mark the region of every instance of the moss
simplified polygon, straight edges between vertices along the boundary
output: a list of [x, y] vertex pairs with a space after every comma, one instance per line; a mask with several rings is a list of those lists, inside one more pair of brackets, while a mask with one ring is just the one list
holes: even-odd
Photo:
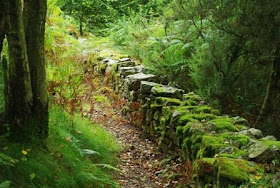
[[233, 145], [239, 148], [244, 147], [242, 146], [247, 146], [250, 141], [251, 138], [249, 136], [243, 135], [237, 135], [230, 133], [224, 133], [220, 135], [222, 137], [226, 139]]
[[247, 155], [248, 151], [246, 150], [240, 150], [236, 148], [236, 151], [235, 149], [234, 153], [231, 154], [225, 153], [218, 155], [221, 157], [235, 158], [239, 158], [244, 156]]
[[228, 131], [236, 132], [240, 130], [232, 124], [232, 119], [230, 118], [224, 117], [226, 118], [223, 117], [219, 118], [218, 118], [211, 121], [213, 123], [214, 123], [215, 128], [217, 132], [221, 132]]
[[280, 141], [275, 141], [267, 140], [263, 140], [263, 143], [268, 147], [269, 147], [271, 150], [274, 145], [278, 147], [279, 151], [280, 149]]
[[155, 85], [157, 86], [153, 86], [157, 89], [158, 92], [164, 92], [164, 90], [163, 86], [159, 85]]
[[179, 99], [164, 97], [157, 97], [156, 99], [156, 103], [157, 105], [170, 106], [178, 106], [182, 103], [181, 102]]
[[209, 113], [216, 115], [220, 115], [221, 114], [219, 110], [211, 110], [211, 112]]
[[183, 96], [183, 100], [187, 100], [200, 101], [202, 100], [201, 97], [193, 92], [189, 92], [191, 93], [188, 93], [184, 95]]
[[185, 124], [189, 122], [198, 122], [202, 120], [210, 120], [216, 117], [215, 115], [211, 114], [186, 114], [182, 116], [181, 116], [178, 121], [178, 125], [179, 123], [180, 125]]
[[201, 134], [205, 132], [204, 129], [203, 125], [201, 123], [195, 122], [191, 122], [187, 123], [183, 128], [182, 126], [182, 131], [183, 135], [187, 137], [188, 136], [190, 136], [194, 134]]
[[192, 117], [197, 120], [201, 120], [199, 121], [204, 120], [210, 120], [216, 117], [215, 115], [211, 114], [193, 114]]
[[179, 126], [180, 125], [184, 125], [188, 123], [189, 122], [199, 122], [193, 118], [192, 115], [193, 114], [187, 114], [182, 116], [181, 116], [178, 121]]
[[214, 157], [215, 153], [216, 154], [222, 149], [228, 146], [229, 145], [225, 143], [225, 141], [222, 137], [211, 135], [203, 135], [201, 140], [202, 140], [199, 146], [200, 148], [198, 151], [196, 155], [196, 159], [199, 159], [205, 157]]
[[208, 163], [212, 165], [213, 165], [216, 159], [217, 158], [202, 158], [201, 161]]
[[193, 112], [198, 113], [211, 113], [212, 110], [211, 107], [207, 106], [199, 106], [193, 110], [195, 111]]
[[239, 185], [246, 182], [250, 181], [251, 177], [254, 176], [260, 175], [264, 172], [263, 171], [259, 166], [252, 162], [241, 159], [231, 159], [222, 157], [217, 159], [215, 165], [218, 170], [217, 177], [218, 183], [217, 181], [218, 187], [222, 187], [227, 186], [231, 184]]
[[177, 111], [182, 114], [192, 113], [191, 112], [192, 110], [196, 108], [196, 106], [180, 106], [176, 108], [176, 112]]

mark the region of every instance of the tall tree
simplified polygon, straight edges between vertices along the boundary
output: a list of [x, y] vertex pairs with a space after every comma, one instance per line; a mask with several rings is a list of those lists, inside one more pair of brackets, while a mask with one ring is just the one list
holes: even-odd
[[31, 85], [29, 73], [29, 68], [27, 54], [24, 31], [22, 15], [22, 0], [10, 0], [4, 2], [5, 13], [7, 28], [7, 37], [9, 48], [9, 74], [8, 83], [4, 83], [9, 85], [9, 91], [8, 98], [7, 102], [9, 103], [5, 104], [7, 121], [11, 126], [11, 131], [12, 137], [22, 137], [19, 135], [25, 134], [27, 127], [30, 121], [31, 116], [32, 96]]
[[5, 84], [8, 89], [8, 93], [5, 93], [6, 103], [5, 105], [6, 109], [5, 113], [6, 121], [10, 126], [11, 139], [22, 140], [36, 138], [45, 138], [48, 134], [48, 101], [45, 76], [44, 43], [45, 22], [47, 6], [46, 4], [46, 0], [26, 0], [23, 7], [23, 0], [10, 0], [8, 1], [4, 1], [4, 12], [6, 28], [6, 37], [7, 35], [9, 55], [8, 78]]
[[44, 137], [48, 135], [48, 101], [46, 81], [46, 73], [44, 53], [44, 44], [45, 24], [47, 8], [47, 0], [24, 0], [24, 20], [26, 41], [28, 60], [30, 71], [31, 84], [33, 96], [32, 117], [32, 123], [35, 127], [37, 134]]

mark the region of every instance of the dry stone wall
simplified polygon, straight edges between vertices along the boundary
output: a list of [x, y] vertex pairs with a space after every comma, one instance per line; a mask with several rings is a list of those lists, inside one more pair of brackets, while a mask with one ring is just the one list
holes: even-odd
[[[251, 127], [245, 119], [240, 117], [232, 117], [228, 115], [221, 115], [219, 110], [214, 109], [205, 103], [202, 98], [194, 93], [185, 93], [184, 90], [167, 85], [168, 81], [162, 76], [154, 75], [148, 73], [144, 66], [138, 64], [128, 58], [117, 60], [109, 58], [105, 58], [96, 66], [96, 70], [104, 74], [105, 78], [113, 83], [115, 91], [121, 94], [123, 98], [128, 101], [127, 106], [123, 109], [123, 113], [134, 125], [142, 128], [142, 136], [152, 139], [159, 147], [163, 152], [185, 158], [183, 159], [193, 161], [196, 167], [196, 174], [197, 182], [202, 186], [207, 184], [222, 187], [230, 185], [239, 185], [243, 183], [257, 181], [265, 172], [274, 173], [279, 169], [280, 151], [280, 142], [276, 140], [273, 136], [264, 136], [260, 130]], [[268, 165], [270, 168], [264, 168], [264, 164]]]

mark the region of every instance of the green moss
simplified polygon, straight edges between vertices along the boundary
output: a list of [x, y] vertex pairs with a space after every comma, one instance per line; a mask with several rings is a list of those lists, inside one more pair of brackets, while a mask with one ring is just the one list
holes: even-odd
[[212, 110], [211, 107], [207, 106], [199, 106], [193, 110], [195, 111], [193, 112], [198, 113], [211, 113]]
[[190, 136], [194, 134], [203, 134], [205, 132], [204, 129], [203, 125], [201, 123], [195, 122], [191, 122], [187, 123], [184, 127], [183, 125], [182, 131], [183, 135], [187, 137], [188, 136]]
[[263, 140], [263, 143], [268, 147], [271, 149], [272, 149], [273, 145], [277, 146], [279, 150], [280, 148], [280, 141], [275, 141], [267, 140]]
[[230, 133], [224, 133], [220, 135], [222, 137], [226, 139], [230, 142], [233, 143], [231, 144], [239, 148], [245, 146], [247, 146], [250, 141], [251, 138], [249, 136], [243, 135], [237, 135]]
[[156, 103], [157, 105], [170, 106], [178, 106], [182, 103], [181, 102], [179, 99], [164, 97], [157, 97], [156, 99]]
[[222, 118], [224, 117], [221, 118], [212, 120], [211, 122], [214, 123], [214, 124], [216, 131], [220, 132], [229, 131], [236, 132], [240, 130], [232, 124], [232, 119], [230, 118]]
[[213, 165], [216, 159], [217, 158], [202, 158], [201, 161], [208, 163], [212, 165]]
[[219, 110], [211, 110], [211, 112], [209, 113], [216, 115], [220, 115], [221, 114]]
[[158, 85], [157, 85], [153, 87], [157, 88], [156, 89], [157, 93], [163, 93], [165, 91], [163, 87], [164, 86]]
[[248, 153], [248, 151], [246, 150], [240, 150], [236, 148], [236, 151], [235, 149], [234, 153], [231, 154], [225, 153], [218, 155], [221, 157], [236, 158], [242, 157]]
[[188, 93], [184, 95], [183, 96], [183, 100], [189, 100], [198, 101], [198, 102], [202, 100], [201, 97], [193, 92], [189, 92], [191, 93]]
[[181, 116], [178, 121], [179, 126], [180, 125], [184, 125], [188, 123], [189, 122], [199, 122], [193, 118], [192, 115], [193, 114], [187, 114], [182, 116]]
[[239, 185], [246, 182], [250, 181], [252, 175], [253, 176], [262, 175], [263, 171], [259, 166], [252, 162], [240, 159], [233, 159], [225, 158], [221, 157], [216, 160], [217, 161], [215, 165], [217, 166], [218, 172], [217, 176], [218, 182], [218, 186], [222, 187], [227, 186], [231, 184], [235, 184]]
[[180, 125], [185, 124], [189, 122], [198, 122], [202, 120], [210, 120], [216, 117], [215, 115], [211, 114], [186, 114], [182, 116], [181, 116], [178, 121], [178, 125], [179, 123]]
[[201, 121], [202, 120], [210, 120], [216, 117], [215, 115], [211, 114], [193, 114], [192, 116], [193, 118]]

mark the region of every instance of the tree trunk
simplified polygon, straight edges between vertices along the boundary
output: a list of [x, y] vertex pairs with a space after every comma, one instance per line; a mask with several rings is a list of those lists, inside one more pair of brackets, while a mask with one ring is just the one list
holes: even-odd
[[30, 82], [28, 61], [26, 47], [22, 15], [22, 0], [9, 0], [4, 2], [7, 30], [7, 37], [9, 49], [9, 93], [8, 100], [9, 102], [6, 107], [6, 115], [7, 121], [11, 126], [10, 128], [11, 138], [18, 140], [25, 139], [27, 134], [30, 134], [29, 129], [29, 123], [31, 115], [32, 97], [31, 82]]
[[271, 72], [264, 101], [262, 107], [261, 111], [257, 120], [256, 125], [259, 128], [264, 131], [265, 134], [272, 134], [279, 138], [280, 138], [280, 135], [278, 134], [280, 127], [280, 123], [279, 119], [280, 115], [280, 46], [278, 46], [275, 52], [275, 58], [271, 66]]
[[83, 36], [83, 23], [82, 19], [83, 21], [83, 16], [81, 16], [80, 19], [80, 29], [79, 27], [80, 31], [80, 35]]
[[28, 59], [30, 70], [31, 85], [32, 89], [33, 96], [32, 119], [32, 123], [36, 128], [36, 137], [46, 138], [48, 134], [48, 99], [46, 79], [46, 68], [44, 54], [44, 43], [45, 25], [47, 6], [47, 0], [25, 0], [24, 7], [24, 18], [25, 32], [27, 51]]
[[3, 46], [3, 42], [5, 37], [5, 21], [4, 16], [3, 12], [4, 14], [4, 9], [3, 0], [0, 0], [0, 60], [1, 58], [1, 54]]

